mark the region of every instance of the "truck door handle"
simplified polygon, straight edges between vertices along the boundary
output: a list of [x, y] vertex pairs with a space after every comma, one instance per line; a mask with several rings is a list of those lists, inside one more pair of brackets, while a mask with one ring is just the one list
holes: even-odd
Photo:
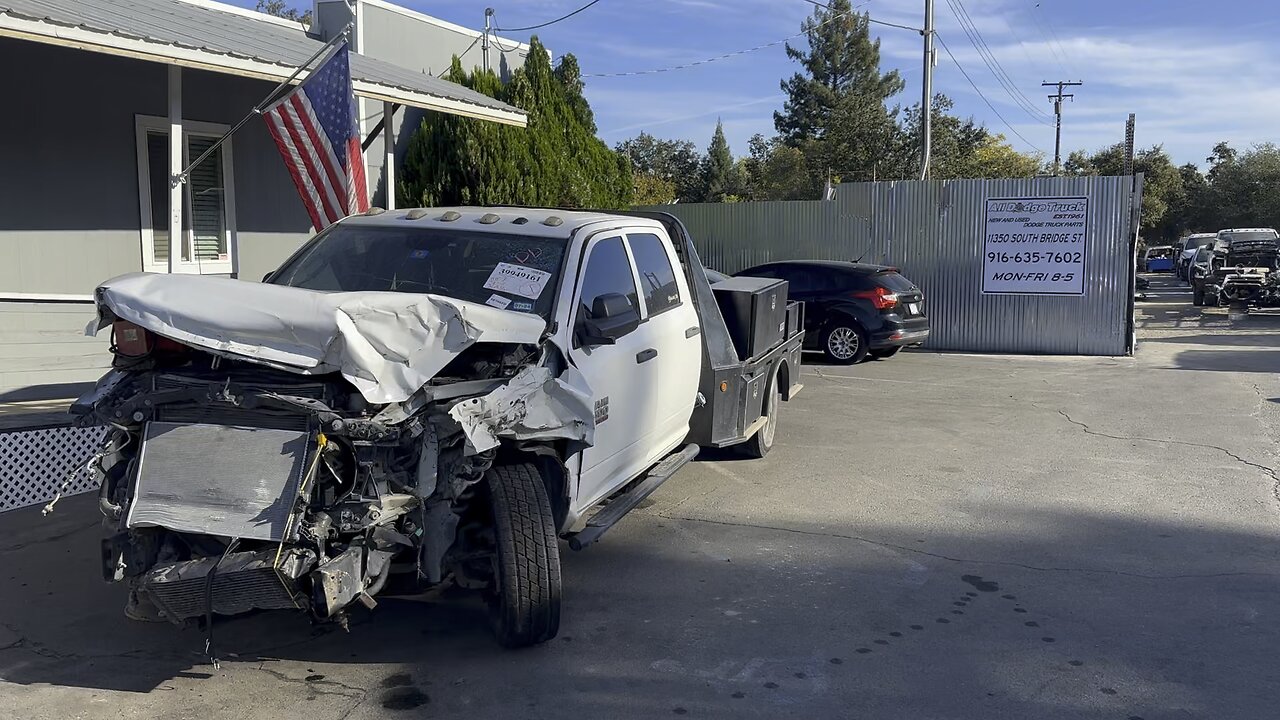
[[700, 333], [700, 326], [693, 326], [686, 329], [685, 334], [686, 338], [692, 338]]
[[636, 362], [639, 364], [646, 362], [654, 358], [659, 354], [656, 348], [649, 348], [636, 354]]

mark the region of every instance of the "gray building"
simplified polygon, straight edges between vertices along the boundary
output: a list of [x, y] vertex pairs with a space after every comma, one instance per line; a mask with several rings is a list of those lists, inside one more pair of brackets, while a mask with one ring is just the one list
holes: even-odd
[[[392, 167], [424, 111], [431, 110], [516, 125], [526, 122], [522, 111], [438, 78], [456, 53], [469, 65], [481, 65], [486, 45], [494, 69], [518, 67], [528, 46], [504, 38], [485, 43], [480, 34], [379, 0], [317, 0], [312, 27], [207, 0], [0, 0], [0, 67], [4, 67], [7, 112], [0, 115], [5, 151], [0, 168], [0, 404], [42, 397], [66, 397], [100, 376], [109, 362], [106, 338], [85, 338], [82, 331], [92, 317], [91, 292], [101, 280], [131, 271], [213, 274], [258, 279], [313, 234], [308, 216], [263, 121], [255, 118], [191, 173], [190, 182], [174, 187], [168, 179], [207, 148], [283, 80], [351, 22], [352, 72], [363, 134], [378, 136], [365, 150], [370, 190], [375, 206], [394, 200]], [[395, 118], [383, 133], [383, 116]]]

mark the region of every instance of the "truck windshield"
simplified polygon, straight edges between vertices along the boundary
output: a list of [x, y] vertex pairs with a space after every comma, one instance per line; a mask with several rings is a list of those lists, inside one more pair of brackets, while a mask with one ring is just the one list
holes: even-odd
[[341, 223], [319, 234], [305, 249], [270, 276], [269, 283], [327, 292], [388, 291], [435, 294], [512, 310], [550, 316], [566, 241], [509, 234], [476, 232], [451, 229], [384, 226]]

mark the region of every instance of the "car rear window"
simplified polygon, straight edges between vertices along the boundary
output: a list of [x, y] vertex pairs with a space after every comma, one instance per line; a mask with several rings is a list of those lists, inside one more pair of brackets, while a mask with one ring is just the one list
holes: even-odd
[[903, 292], [915, 290], [915, 285], [898, 272], [890, 271], [877, 273], [874, 277], [874, 281], [879, 285], [889, 290], [896, 292]]

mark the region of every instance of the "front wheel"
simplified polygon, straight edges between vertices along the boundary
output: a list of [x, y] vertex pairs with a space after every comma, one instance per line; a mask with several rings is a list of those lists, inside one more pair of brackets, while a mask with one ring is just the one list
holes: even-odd
[[829, 360], [835, 363], [849, 365], [862, 361], [868, 353], [866, 333], [856, 323], [850, 322], [838, 322], [828, 327], [824, 333], [822, 340], [824, 352]]
[[869, 355], [875, 359], [887, 359], [897, 354], [901, 350], [901, 346], [896, 346], [877, 350], [870, 350]]
[[561, 573], [555, 521], [545, 485], [533, 463], [492, 466], [486, 475], [493, 521], [496, 556], [495, 576], [487, 594], [491, 625], [499, 644], [509, 648], [523, 647], [545, 642], [555, 637], [559, 627], [561, 603]]

